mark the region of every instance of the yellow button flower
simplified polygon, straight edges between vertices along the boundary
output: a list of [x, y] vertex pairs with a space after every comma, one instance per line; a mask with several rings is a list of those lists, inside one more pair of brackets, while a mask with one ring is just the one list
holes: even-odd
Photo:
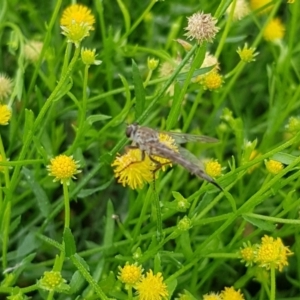
[[71, 178], [75, 178], [74, 174], [75, 175], [81, 172], [82, 171], [78, 170], [79, 166], [78, 162], [74, 160], [72, 156], [68, 156], [63, 154], [51, 159], [50, 163], [47, 167], [50, 176], [55, 176], [54, 181], [59, 181], [59, 179], [61, 183], [65, 183], [69, 184]]
[[141, 300], [154, 300], [152, 299], [158, 300], [167, 299], [168, 295], [167, 285], [163, 282], [163, 278], [161, 273], [160, 272], [155, 275], [153, 275], [153, 271], [149, 269], [149, 271], [143, 279], [138, 283], [137, 282], [136, 288], [138, 295], [138, 299]]
[[212, 292], [212, 293], [207, 294], [203, 295], [203, 300], [222, 300], [222, 299], [219, 294], [217, 294]]
[[82, 39], [89, 35], [89, 31], [94, 30], [93, 24], [95, 23], [95, 19], [92, 14], [90, 9], [83, 5], [73, 4], [65, 9], [63, 13], [62, 17], [60, 21], [62, 32], [67, 38], [69, 42], [74, 43], [78, 47]]
[[268, 172], [274, 175], [277, 175], [284, 167], [282, 163], [278, 161], [274, 160], [269, 160], [267, 161], [266, 159], [265, 163], [266, 169], [267, 167]]
[[263, 35], [266, 41], [268, 41], [272, 42], [276, 40], [279, 40], [283, 38], [285, 33], [285, 27], [282, 22], [279, 18], [274, 18], [276, 19], [271, 20], [266, 27], [263, 33]]
[[216, 160], [210, 160], [206, 162], [205, 161], [204, 167], [205, 165], [205, 170], [208, 175], [212, 177], [217, 177], [221, 175], [222, 169], [221, 164]]
[[129, 285], [134, 285], [138, 282], [139, 282], [142, 276], [143, 269], [142, 268], [142, 267], [137, 265], [137, 263], [133, 264], [129, 264], [128, 261], [123, 268], [119, 266], [119, 274], [118, 279], [122, 282]]
[[12, 113], [10, 107], [8, 105], [4, 105], [0, 104], [0, 125], [7, 125], [11, 117]]
[[258, 245], [256, 256], [256, 262], [259, 266], [267, 269], [267, 270], [273, 267], [277, 269], [281, 272], [284, 266], [288, 265], [287, 257], [294, 254], [281, 242], [283, 241], [279, 238], [275, 239], [272, 237], [265, 235], [261, 240], [261, 244]]
[[224, 300], [243, 300], [245, 299], [243, 295], [240, 291], [241, 290], [236, 291], [233, 287], [225, 287], [225, 288], [221, 293], [221, 299]]

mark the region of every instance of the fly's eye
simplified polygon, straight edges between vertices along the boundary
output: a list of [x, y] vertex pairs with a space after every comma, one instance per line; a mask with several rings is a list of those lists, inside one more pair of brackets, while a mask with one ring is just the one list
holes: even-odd
[[132, 128], [133, 127], [129, 126], [126, 128], [126, 136], [129, 138], [131, 136]]

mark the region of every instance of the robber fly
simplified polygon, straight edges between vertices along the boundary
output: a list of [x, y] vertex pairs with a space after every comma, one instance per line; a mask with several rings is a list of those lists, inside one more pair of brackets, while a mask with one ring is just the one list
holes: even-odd
[[[186, 169], [191, 173], [211, 183], [217, 187], [221, 190], [223, 190], [221, 186], [216, 183], [213, 178], [206, 174], [204, 170], [197, 164], [186, 158], [179, 152], [177, 152], [170, 148], [159, 140], [159, 132], [153, 129], [146, 127], [140, 126], [136, 123], [127, 125], [126, 131], [126, 136], [133, 142], [131, 147], [140, 149], [142, 153], [142, 160], [144, 160], [146, 153], [151, 160], [157, 165], [156, 171], [161, 168], [162, 164], [153, 158], [153, 156], [156, 156], [167, 159], [171, 161], [180, 165]], [[176, 140], [180, 139], [179, 143], [180, 142], [195, 141], [199, 141], [205, 143], [213, 143], [219, 141], [210, 137], [197, 135], [193, 135], [180, 133], [166, 132], [166, 134], [171, 136]]]

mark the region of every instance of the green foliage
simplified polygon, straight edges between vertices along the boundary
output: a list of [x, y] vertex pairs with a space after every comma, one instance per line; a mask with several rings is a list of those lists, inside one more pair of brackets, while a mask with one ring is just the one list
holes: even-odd
[[[136, 285], [125, 285], [117, 277], [126, 263], [141, 265], [145, 275], [151, 269], [156, 277], [161, 273], [169, 299], [201, 299], [210, 292], [219, 293], [229, 286], [240, 289], [246, 299], [296, 299], [300, 296], [299, 217], [300, 159], [299, 104], [300, 86], [298, 33], [300, 29], [300, 2], [275, 1], [266, 5], [266, 10], [252, 11], [239, 20], [234, 20], [234, 14], [227, 11], [230, 4], [238, 6], [239, 1], [147, 0], [90, 1], [85, 4], [95, 19], [86, 30], [88, 34], [76, 42], [66, 42], [71, 39], [69, 30], [59, 27], [63, 12], [70, 3], [59, 1], [2, 1], [0, 11], [0, 215], [1, 275], [0, 296], [9, 299], [154, 299], [140, 292]], [[126, 153], [125, 146], [129, 144], [125, 134], [126, 124], [135, 122], [153, 128], [213, 136], [220, 142], [212, 144], [191, 143], [184, 146], [205, 164], [208, 159], [215, 159], [222, 165], [222, 174], [215, 179], [224, 192], [177, 166], [157, 172], [155, 182], [135, 191], [123, 185], [115, 178], [112, 164], [118, 155]], [[280, 272], [274, 267], [267, 269], [253, 262], [246, 266], [240, 251], [245, 245], [258, 245], [264, 235], [282, 239], [287, 256], [284, 272]], [[187, 17], [200, 10], [213, 15], [218, 21], [219, 31], [212, 43], [185, 40]], [[270, 42], [265, 40], [264, 35], [270, 19], [280, 17], [285, 27], [284, 37]], [[63, 165], [49, 173], [46, 167], [52, 163], [49, 159], [65, 153], [77, 165], [73, 171]], [[80, 58], [81, 47], [95, 48], [97, 63], [85, 66]], [[238, 47], [243, 51], [245, 43], [256, 53], [249, 63], [242, 62], [237, 51]], [[264, 164], [270, 160], [280, 161], [284, 168], [268, 172]], [[160, 61], [157, 68], [149, 69], [147, 64], [149, 57]], [[219, 76], [220, 83], [204, 81], [214, 72]], [[1, 74], [5, 74], [12, 79], [10, 87]], [[56, 287], [55, 274], [63, 278]], [[153, 284], [147, 291], [155, 293], [157, 287]], [[68, 178], [60, 177], [55, 172], [69, 174]], [[213, 59], [208, 63], [208, 51]], [[44, 272], [50, 276], [43, 281]], [[9, 96], [2, 96], [6, 88]]]

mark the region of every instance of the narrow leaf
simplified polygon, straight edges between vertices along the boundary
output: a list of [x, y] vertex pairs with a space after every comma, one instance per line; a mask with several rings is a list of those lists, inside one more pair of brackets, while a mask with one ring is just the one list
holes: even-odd
[[137, 118], [141, 116], [144, 111], [145, 107], [145, 91], [144, 89], [142, 80], [138, 67], [134, 61], [132, 59], [132, 65], [133, 81], [135, 93], [136, 101], [136, 116]]
[[70, 257], [70, 256], [75, 254], [76, 252], [76, 246], [74, 237], [70, 229], [71, 228], [65, 228], [63, 236], [63, 238], [65, 246], [65, 251], [66, 257]]

